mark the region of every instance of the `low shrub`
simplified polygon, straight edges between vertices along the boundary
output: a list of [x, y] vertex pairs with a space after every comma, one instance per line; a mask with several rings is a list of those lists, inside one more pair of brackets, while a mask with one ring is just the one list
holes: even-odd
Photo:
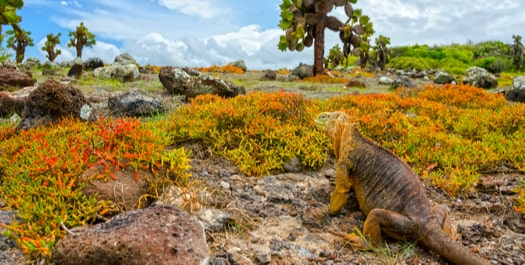
[[194, 69], [204, 73], [235, 73], [240, 74], [244, 73], [244, 70], [241, 68], [234, 66], [227, 64], [229, 65], [221, 66], [213, 65], [209, 67], [198, 67], [194, 68]]
[[411, 164], [417, 172], [424, 172], [431, 165], [435, 165], [435, 169], [422, 176], [452, 195], [468, 192], [475, 184], [483, 170], [495, 167], [502, 163], [509, 163], [524, 171], [525, 156], [520, 153], [525, 147], [523, 130], [525, 129], [525, 105], [509, 105], [501, 95], [487, 93], [482, 89], [465, 85], [428, 86], [422, 89], [411, 90], [401, 89], [391, 94], [369, 95], [352, 95], [330, 99], [320, 105], [321, 110], [344, 110], [353, 115], [360, 126], [363, 133], [397, 154], [404, 160]]
[[330, 84], [339, 83], [346, 84], [349, 80], [348, 78], [342, 77], [335, 77], [324, 75], [315, 75], [317, 76], [307, 77], [302, 80], [302, 82], [317, 83], [323, 83]]
[[275, 170], [282, 170], [285, 162], [296, 157], [300, 159], [304, 167], [317, 168], [324, 164], [327, 144], [327, 138], [320, 132], [314, 129], [313, 121], [315, 117], [315, 104], [300, 95], [281, 91], [274, 93], [255, 92], [229, 99], [225, 99], [210, 95], [196, 97], [191, 103], [172, 114], [168, 119], [170, 121], [167, 129], [172, 133], [172, 142], [179, 143], [190, 140], [199, 140], [211, 147], [213, 151], [235, 162], [244, 173], [258, 176], [269, 173]]
[[[80, 179], [80, 175], [92, 166], [101, 165], [105, 170], [98, 178], [105, 179], [116, 178], [114, 172], [124, 168], [131, 167], [135, 169], [135, 178], [140, 178], [138, 168], [148, 170], [157, 177], [147, 181], [184, 185], [189, 177], [188, 171], [189, 165], [184, 150], [166, 150], [168, 138], [164, 133], [147, 124], [135, 119], [100, 120], [94, 123], [87, 123], [65, 118], [54, 126], [37, 128], [26, 131], [14, 132], [11, 127], [0, 127], [0, 171], [2, 175], [2, 184], [0, 188], [2, 200], [9, 208], [14, 210], [16, 217], [12, 224], [6, 226], [5, 234], [13, 238], [25, 253], [34, 258], [41, 257], [50, 258], [55, 241], [65, 234], [62, 225], [69, 227], [81, 226], [94, 220], [97, 216], [106, 214], [111, 206], [110, 202], [99, 200], [95, 197], [85, 197], [82, 192], [86, 180]], [[153, 195], [158, 194], [159, 190], [152, 190]], [[161, 190], [163, 185], [156, 185]]]

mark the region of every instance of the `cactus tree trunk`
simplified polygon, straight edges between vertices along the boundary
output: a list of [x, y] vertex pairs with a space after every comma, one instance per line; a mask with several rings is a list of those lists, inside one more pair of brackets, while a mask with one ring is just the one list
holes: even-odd
[[83, 44], [80, 43], [80, 41], [78, 41], [76, 47], [75, 46], [76, 50], [76, 53], [78, 58], [82, 58], [82, 54]]
[[325, 25], [324, 22], [321, 22], [316, 24], [315, 29], [315, 33], [314, 54], [314, 68], [313, 66], [314, 75], [322, 74], [324, 71], [323, 61], [324, 55], [324, 29]]
[[314, 75], [323, 74], [324, 72], [324, 65], [323, 67], [324, 55], [325, 35], [324, 33], [326, 25], [325, 19], [327, 15], [330, 10], [332, 3], [327, 3], [327, 1], [315, 1], [314, 6], [316, 15], [317, 23], [315, 24], [314, 37], [315, 42], [314, 43], [314, 65], [313, 69]]

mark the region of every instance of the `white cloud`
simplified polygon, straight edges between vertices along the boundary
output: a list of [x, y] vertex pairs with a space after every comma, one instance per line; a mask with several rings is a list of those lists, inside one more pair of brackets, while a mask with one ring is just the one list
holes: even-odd
[[[259, 31], [257, 26], [238, 29], [239, 31], [226, 34], [205, 39], [199, 39], [195, 37], [187, 37], [177, 40], [171, 39], [156, 32], [152, 32], [137, 40], [129, 40], [124, 43], [123, 52], [128, 52], [134, 56], [137, 61], [142, 64], [148, 64], [182, 66], [208, 66], [213, 64], [222, 65], [237, 60], [242, 59], [246, 61], [248, 69], [273, 69], [298, 65], [301, 62], [313, 60], [313, 50], [300, 53], [294, 52], [282, 52], [277, 49], [278, 33], [281, 30], [275, 30]], [[250, 36], [253, 38], [248, 41], [240, 36]]]
[[74, 0], [75, 1], [61, 1], [60, 4], [64, 6], [73, 6], [78, 8], [82, 8], [83, 7], [78, 1]]
[[243, 50], [246, 54], [250, 56], [260, 50], [262, 45], [266, 44], [267, 42], [275, 40], [282, 34], [282, 30], [278, 29], [266, 30], [261, 32], [258, 25], [247, 25], [249, 26], [242, 27], [237, 31], [224, 34], [220, 35], [216, 35], [211, 37], [213, 39], [222, 47], [232, 46], [237, 47]]
[[207, 1], [199, 0], [159, 0], [159, 4], [169, 9], [177, 10], [185, 14], [192, 16], [196, 16], [207, 19], [214, 17], [217, 14], [214, 8], [213, 3]]
[[169, 39], [156, 32], [150, 32], [143, 37], [136, 40], [130, 40], [125, 42], [124, 45], [123, 50], [129, 52], [137, 60], [142, 64], [148, 64], [169, 65], [173, 64], [178, 65], [186, 65], [187, 56], [186, 56], [188, 48], [186, 44], [182, 42]]
[[[94, 44], [91, 48], [87, 47], [84, 47], [83, 52], [82, 58], [85, 60], [91, 57], [96, 57], [101, 58], [103, 62], [108, 63], [113, 63], [116, 56], [117, 56], [123, 52], [119, 49], [119, 48], [112, 44], [106, 43], [102, 41], [97, 41], [95, 46]], [[75, 54], [76, 56], [76, 51]]]

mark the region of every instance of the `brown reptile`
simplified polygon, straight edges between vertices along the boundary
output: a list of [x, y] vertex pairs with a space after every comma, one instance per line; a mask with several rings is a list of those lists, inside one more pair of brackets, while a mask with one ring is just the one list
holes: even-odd
[[[489, 264], [484, 260], [453, 239], [455, 235], [451, 228], [446, 206], [439, 206], [431, 207], [428, 199], [416, 173], [396, 155], [378, 145], [373, 141], [361, 135], [355, 125], [350, 122], [350, 118], [345, 112], [325, 112], [318, 115], [315, 121], [317, 128], [325, 131], [333, 143], [334, 150], [337, 161], [336, 165], [335, 188], [331, 195], [329, 210], [329, 214], [333, 216], [339, 213], [347, 200], [350, 189], [354, 189], [360, 208], [367, 216], [363, 230], [363, 234], [373, 246], [381, 242], [381, 232], [393, 238], [405, 240], [416, 241], [455, 264]], [[360, 237], [354, 233], [343, 236], [356, 248], [369, 249], [370, 245]]]

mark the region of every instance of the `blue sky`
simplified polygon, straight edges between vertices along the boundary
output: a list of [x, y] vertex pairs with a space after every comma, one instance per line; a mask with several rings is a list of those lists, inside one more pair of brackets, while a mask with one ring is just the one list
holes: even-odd
[[[74, 59], [75, 51], [66, 47], [69, 32], [74, 30], [82, 21], [95, 36], [97, 43], [93, 48], [84, 47], [83, 58], [98, 57], [110, 64], [119, 53], [128, 52], [141, 64], [188, 66], [208, 66], [212, 64], [223, 64], [240, 59], [244, 59], [249, 69], [278, 69], [283, 67], [292, 68], [300, 62], [313, 64], [313, 48], [308, 48], [301, 52], [280, 52], [276, 46], [282, 31], [278, 28], [280, 0], [86, 0], [25, 0], [23, 9], [19, 13], [23, 19], [21, 26], [31, 33], [35, 46], [26, 48], [26, 57], [36, 57], [44, 62], [46, 56], [40, 49], [44, 44], [46, 34], [61, 32], [61, 55], [56, 58], [58, 62]], [[393, 46], [417, 44], [442, 44], [474, 42], [496, 40], [511, 43], [513, 34], [525, 36], [525, 1], [507, 0], [471, 0], [467, 1], [447, 0], [436, 1], [430, 0], [359, 0], [356, 6], [371, 17], [376, 33], [390, 37]], [[337, 34], [326, 31], [326, 50], [338, 43]], [[342, 8], [337, 8], [331, 14], [344, 18]]]

